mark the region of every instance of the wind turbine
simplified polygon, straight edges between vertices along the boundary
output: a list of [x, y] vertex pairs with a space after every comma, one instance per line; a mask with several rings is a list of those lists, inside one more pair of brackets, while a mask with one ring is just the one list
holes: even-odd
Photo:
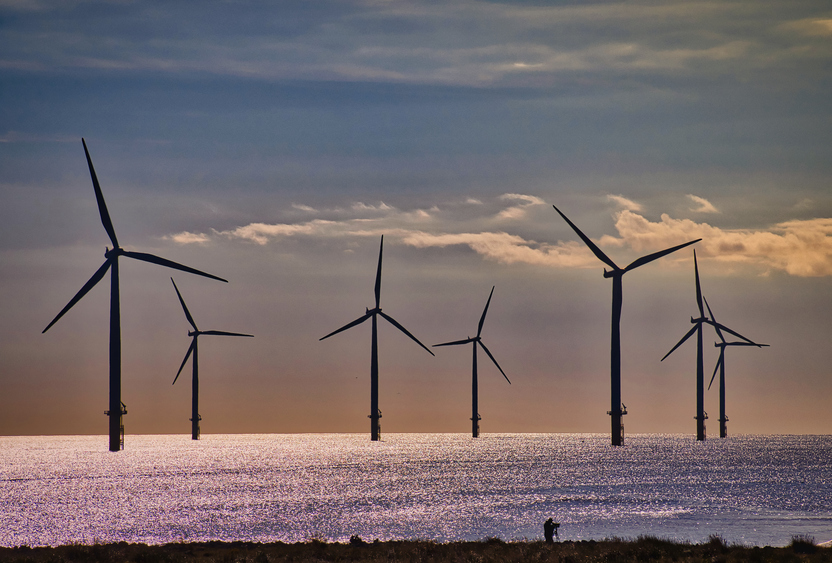
[[494, 289], [492, 285], [492, 289], [479, 322], [477, 334], [474, 338], [469, 337], [463, 340], [448, 342], [434, 345], [433, 347], [460, 345], [472, 343], [473, 347], [472, 389], [472, 434], [475, 439], [479, 436], [479, 420], [481, 419], [478, 412], [478, 390], [477, 367], [477, 344], [481, 347], [510, 384], [512, 384], [492, 354], [481, 340], [481, 333], [486, 315]]
[[750, 341], [742, 342], [737, 341], [728, 343], [725, 339], [721, 329], [722, 325], [717, 323], [706, 299], [705, 303], [717, 334], [722, 342], [715, 343], [715, 347], [720, 348], [719, 358], [710, 382], [708, 388], [709, 391], [718, 370], [720, 373], [719, 394], [720, 398], [720, 438], [727, 437], [727, 424], [728, 419], [725, 413], [725, 362], [724, 357], [726, 347], [733, 346], [758, 346], [756, 347], [770, 346], [767, 344], [758, 344]]
[[703, 359], [703, 339], [702, 330], [703, 324], [710, 324], [719, 330], [720, 328], [740, 338], [747, 339], [735, 332], [705, 316], [696, 254], [694, 249], [695, 281], [697, 306], [699, 310], [699, 317], [695, 319], [691, 316], [691, 323], [694, 325], [682, 338], [661, 360], [662, 361], [683, 344], [695, 331], [697, 335], [696, 391], [697, 395], [697, 413], [695, 417], [697, 421], [697, 441], [704, 441], [706, 437], [705, 421], [708, 417], [704, 409], [704, 382]]
[[621, 376], [620, 323], [623, 295], [622, 281], [623, 275], [632, 270], [701, 240], [698, 239], [638, 258], [623, 269], [619, 267], [573, 223], [555, 206], [552, 207], [557, 211], [595, 255], [599, 259], [610, 267], [611, 271], [604, 270], [604, 277], [613, 279], [612, 296], [611, 346], [611, 409], [608, 413], [611, 417], [611, 437], [613, 446], [620, 446], [623, 442], [623, 422], [622, 417], [627, 413], [626, 408], [622, 409], [621, 396]]
[[374, 290], [375, 294], [375, 307], [371, 310], [367, 308], [365, 314], [357, 319], [319, 339], [323, 340], [362, 323], [368, 319], [372, 319], [371, 371], [371, 413], [369, 417], [371, 421], [371, 440], [376, 441], [380, 439], [380, 428], [379, 421], [381, 413], [378, 407], [378, 354], [377, 319], [379, 315], [408, 336], [433, 356], [433, 352], [430, 350], [393, 318], [383, 312], [380, 306], [381, 276], [382, 268], [383, 234], [381, 239], [377, 271]]
[[248, 334], [212, 330], [206, 331], [200, 331], [196, 325], [172, 277], [171, 280], [188, 321], [194, 330], [187, 333], [192, 337], [192, 342], [180, 367], [172, 384], [174, 385], [190, 356], [193, 352], [192, 373], [192, 416], [190, 420], [192, 421], [192, 439], [197, 441], [200, 437], [200, 431], [199, 422], [202, 419], [198, 411], [198, 392], [199, 388], [198, 371], [198, 336], [203, 335], [227, 336], [254, 337]]
[[124, 250], [119, 245], [86, 144], [82, 137], [82, 142], [89, 168], [102, 223], [113, 245], [113, 249], [105, 248], [105, 262], [42, 332], [44, 333], [93, 288], [110, 269], [111, 290], [110, 303], [109, 376], [109, 410], [105, 412], [109, 417], [109, 451], [119, 451], [123, 446], [123, 428], [121, 421], [126, 411], [121, 400], [121, 349], [118, 258], [122, 256], [156, 264], [225, 282], [227, 280], [154, 255]]

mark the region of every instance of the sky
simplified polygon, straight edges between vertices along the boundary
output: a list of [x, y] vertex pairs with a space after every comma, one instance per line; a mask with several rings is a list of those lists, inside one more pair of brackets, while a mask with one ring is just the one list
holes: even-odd
[[[696, 307], [692, 251], [696, 250], [703, 292], [719, 322], [770, 348], [730, 348], [726, 354], [728, 430], [732, 434], [832, 434], [832, 102], [832, 7], [825, 1], [611, 2], [366, 1], [204, 2], [0, 0], [0, 435], [106, 434], [109, 282], [106, 278], [44, 335], [40, 333], [103, 262], [109, 240], [101, 223], [81, 141], [85, 137], [121, 246], [151, 253], [227, 278], [227, 284], [124, 258], [120, 259], [125, 427], [129, 434], [190, 432], [190, 377], [171, 383], [189, 346], [188, 325], [169, 278], [173, 276], [199, 328], [255, 334], [255, 339], [206, 337], [200, 340], [200, 409], [203, 433], [369, 432], [370, 323], [318, 341], [371, 308], [379, 240], [385, 235], [381, 307], [427, 345], [473, 336], [490, 290], [496, 287], [481, 336], [512, 384], [480, 353], [479, 402], [482, 432], [609, 432], [611, 282], [598, 261], [552, 207], [556, 205], [622, 268], [639, 256], [698, 238], [703, 241], [625, 275], [622, 320], [622, 392], [626, 433], [695, 433], [695, 342], [690, 340], [663, 361], [659, 361], [689, 329]], [[383, 321], [379, 327], [381, 432], [469, 432], [472, 357], [468, 347], [437, 348], [435, 358]], [[709, 437], [719, 434], [717, 383], [705, 395]], [[714, 332], [705, 331], [706, 386], [718, 358]]]

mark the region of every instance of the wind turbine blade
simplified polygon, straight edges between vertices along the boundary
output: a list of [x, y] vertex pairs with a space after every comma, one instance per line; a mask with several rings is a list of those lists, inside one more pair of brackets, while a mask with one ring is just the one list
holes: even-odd
[[82, 137], [82, 141], [95, 193], [99, 211], [102, 223], [114, 247], [118, 248], [119, 246], [115, 232], [107, 209], [96, 173], [84, 139]]
[[466, 344], [471, 342], [475, 340], [471, 338], [467, 338], [469, 339], [455, 341], [432, 345], [434, 347], [448, 346]]
[[435, 354], [415, 337], [393, 318], [381, 311], [377, 312], [389, 322], [412, 339], [429, 353], [433, 356], [435, 356]]
[[183, 361], [180, 366], [175, 378], [172, 383], [172, 386], [176, 382], [183, 369], [195, 347], [196, 343], [196, 336], [194, 336]]
[[688, 333], [660, 360], [662, 361], [670, 355], [674, 351], [686, 341], [697, 329], [699, 325], [694, 325]]
[[478, 341], [479, 344], [483, 349], [499, 370], [503, 375], [510, 385], [511, 383], [509, 379], [500, 366], [494, 357], [482, 341]]
[[626, 272], [646, 264], [671, 253], [702, 240], [701, 238], [689, 242], [642, 257], [633, 262], [624, 269], [624, 272]]
[[369, 312], [361, 317], [334, 331], [319, 339], [321, 341], [329, 337], [353, 327], [364, 322], [372, 316], [372, 313]]
[[709, 391], [714, 380], [716, 374], [720, 366], [724, 360], [724, 356], [725, 346], [721, 347], [719, 358], [713, 373], [712, 377], [708, 386]]
[[227, 336], [252, 337], [255, 335], [222, 331], [209, 330], [211, 331], [205, 331], [200, 334], [206, 335]]
[[694, 256], [695, 271], [696, 293], [697, 305], [699, 309], [700, 313], [700, 318], [704, 318], [704, 311], [702, 302], [703, 298], [701, 290], [700, 281], [698, 270], [698, 266], [696, 257], [695, 248], [693, 252]]
[[196, 332], [199, 330], [182, 297], [172, 277], [171, 276], [171, 280], [173, 284], [179, 300], [185, 314], [186, 318]]
[[744, 346], [751, 347], [749, 346], [763, 347], [767, 347], [771, 345], [766, 344], [761, 344], [750, 342], [728, 342], [727, 341], [726, 346]]
[[492, 286], [492, 289], [484, 309], [481, 318], [479, 322], [477, 336], [478, 338], [481, 334], [481, 333], [486, 315], [494, 289], [494, 286]]
[[715, 329], [722, 343], [725, 343], [726, 341], [720, 329], [719, 323], [717, 323], [709, 305], [706, 298], [703, 297], [708, 310], [709, 316], [713, 323], [712, 325]]
[[705, 321], [707, 322], [716, 328], [718, 325], [718, 328], [736, 337], [740, 338], [753, 345], [759, 346], [759, 344], [747, 338], [727, 327], [722, 324], [711, 321]]
[[86, 283], [76, 294], [70, 301], [57, 315], [41, 333], [45, 333], [52, 326], [70, 309], [81, 299], [88, 293], [90, 289], [96, 285], [103, 277], [105, 275], [111, 264], [111, 260], [107, 259], [104, 263], [93, 275]]
[[211, 274], [184, 265], [156, 256], [151, 254], [129, 251], [124, 251], [123, 255], [131, 258], [171, 268], [206, 277], [227, 283], [227, 280]]
[[571, 227], [596, 256], [600, 260], [611, 267], [614, 270], [619, 270], [620, 268], [605, 254], [573, 223], [555, 206], [553, 205], [554, 208]]
[[383, 241], [383, 236], [382, 234], [381, 239], [377, 271], [374, 290], [375, 296], [375, 303], [376, 309], [380, 307], [381, 276], [382, 270], [382, 263]]

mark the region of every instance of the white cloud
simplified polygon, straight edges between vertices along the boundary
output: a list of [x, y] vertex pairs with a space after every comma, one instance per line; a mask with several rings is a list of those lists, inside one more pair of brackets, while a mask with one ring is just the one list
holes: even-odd
[[[579, 268], [598, 267], [598, 261], [578, 238], [555, 244], [531, 240], [504, 230], [490, 230], [493, 220], [484, 207], [482, 217], [473, 221], [469, 218], [457, 220], [450, 214], [431, 207], [432, 214], [420, 209], [404, 212], [385, 204], [374, 206], [359, 204], [353, 207], [355, 216], [337, 220], [316, 220], [295, 224], [254, 223], [224, 231], [214, 231], [212, 235], [185, 232], [165, 237], [179, 244], [205, 243], [217, 236], [264, 245], [281, 238], [302, 236], [328, 239], [387, 235], [390, 240], [419, 248], [467, 246], [483, 258], [505, 264], [522, 263], [551, 267]], [[625, 209], [615, 213], [616, 236], [605, 235], [598, 239], [599, 246], [617, 248], [639, 254], [650, 253], [701, 238], [696, 247], [701, 258], [710, 258], [727, 265], [745, 265], [761, 273], [782, 271], [795, 276], [832, 276], [832, 218], [786, 221], [763, 230], [723, 229], [688, 219], [675, 219], [663, 213], [659, 221], [651, 221], [635, 210]], [[505, 193], [500, 200], [521, 200], [523, 205], [509, 207], [520, 217], [527, 206], [544, 204], [539, 197]], [[608, 196], [612, 201], [632, 207], [639, 206], [620, 196]], [[374, 218], [364, 217], [368, 208], [376, 213]], [[479, 223], [481, 230], [470, 230]]]
[[701, 197], [687, 193], [687, 197], [699, 206], [697, 207], [691, 208], [690, 211], [698, 213], [720, 213], [709, 201]]
[[262, 245], [267, 244], [270, 239], [301, 234], [310, 235], [322, 233], [326, 227], [337, 224], [331, 221], [317, 220], [301, 224], [276, 224], [254, 223], [231, 230], [223, 231], [219, 231], [217, 234], [226, 236], [230, 238], [236, 238], [250, 241]]
[[525, 217], [529, 207], [537, 205], [545, 205], [544, 201], [538, 197], [529, 195], [512, 193], [500, 195], [500, 199], [505, 201], [518, 200], [522, 203], [507, 208], [502, 211], [496, 216], [501, 219], [519, 219]]
[[635, 211], [640, 212], [644, 210], [642, 205], [627, 198], [621, 195], [615, 195], [609, 194], [606, 199], [615, 203], [623, 209], [631, 211]]
[[597, 260], [583, 244], [573, 242], [554, 245], [542, 244], [526, 240], [519, 236], [501, 232], [459, 233], [432, 234], [415, 231], [402, 236], [402, 242], [418, 248], [435, 247], [445, 247], [455, 245], [466, 245], [485, 258], [505, 264], [520, 263], [559, 267], [588, 267], [596, 264]]
[[166, 240], [170, 240], [179, 244], [201, 244], [209, 242], [210, 238], [207, 234], [201, 233], [193, 233], [185, 231], [180, 233], [163, 237]]
[[620, 238], [602, 236], [601, 243], [628, 247], [641, 252], [655, 251], [698, 238], [704, 239], [697, 244], [701, 256], [714, 258], [724, 263], [745, 264], [756, 266], [764, 271], [779, 270], [801, 277], [832, 276], [832, 218], [790, 221], [777, 224], [768, 230], [726, 230], [686, 219], [678, 220], [663, 214], [660, 222], [652, 222], [641, 216], [628, 211], [623, 211], [617, 216], [616, 225]]
[[379, 202], [377, 206], [364, 204], [363, 202], [357, 202], [351, 205], [351, 209], [354, 211], [365, 212], [382, 212], [393, 211], [396, 209], [390, 206], [389, 206], [383, 202]]
[[316, 209], [310, 206], [302, 204], [294, 204], [293, 202], [292, 207], [293, 208], [300, 211], [311, 213], [316, 213], [317, 211]]

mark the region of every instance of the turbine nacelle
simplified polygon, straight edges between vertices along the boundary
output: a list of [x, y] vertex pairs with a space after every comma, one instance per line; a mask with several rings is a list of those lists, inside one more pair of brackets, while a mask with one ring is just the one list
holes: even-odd
[[111, 250], [109, 247], [105, 247], [105, 258], [108, 260], [124, 255], [126, 251], [120, 247], [115, 247]]
[[604, 269], [603, 277], [606, 278], [612, 278], [616, 276], [617, 275], [623, 275], [624, 272], [625, 271], [620, 268], [608, 271], [607, 269]]

